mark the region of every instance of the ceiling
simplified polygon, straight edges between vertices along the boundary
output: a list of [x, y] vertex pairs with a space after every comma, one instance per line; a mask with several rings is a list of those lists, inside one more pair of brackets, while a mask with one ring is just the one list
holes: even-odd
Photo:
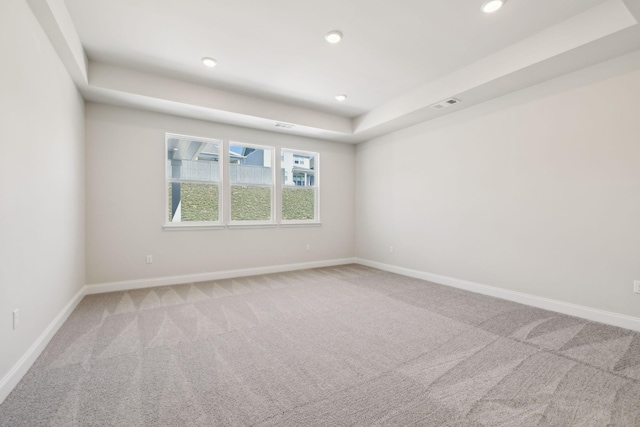
[[[195, 118], [348, 142], [358, 142], [422, 121], [437, 117], [536, 83], [640, 49], [640, 0], [508, 0], [502, 9], [490, 15], [479, 10], [484, 0], [405, 0], [401, 2], [361, 0], [296, 1], [292, 0], [91, 0], [28, 0], [86, 99], [171, 113]], [[345, 37], [335, 46], [323, 40], [326, 32], [339, 29]], [[428, 107], [452, 96], [462, 102], [439, 111]], [[204, 67], [200, 59], [206, 56], [217, 59], [216, 68]], [[275, 128], [277, 121], [294, 125], [291, 129]], [[347, 93], [347, 100], [339, 103], [333, 96]]]

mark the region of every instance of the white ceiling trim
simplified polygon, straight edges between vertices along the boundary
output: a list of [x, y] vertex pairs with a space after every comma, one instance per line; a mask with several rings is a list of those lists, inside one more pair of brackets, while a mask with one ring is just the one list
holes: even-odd
[[269, 128], [273, 128], [276, 122], [294, 123], [297, 127], [321, 130], [338, 134], [352, 135], [352, 121], [347, 118], [269, 100], [262, 99], [168, 78], [101, 63], [89, 62], [89, 85], [83, 91], [91, 88], [94, 97], [104, 96], [107, 101], [110, 93], [118, 93], [134, 95], [129, 98], [135, 105], [135, 96], [154, 99], [159, 103], [188, 106], [207, 111], [210, 119], [222, 120], [226, 122], [236, 116], [242, 122], [246, 122], [246, 117], [254, 117], [259, 120], [268, 122]]
[[[640, 2], [633, 0], [610, 0], [514, 44], [500, 51], [353, 119], [275, 101], [231, 92], [107, 64], [88, 61], [73, 23], [63, 0], [27, 0], [85, 99], [93, 101], [121, 105], [217, 122], [338, 141], [356, 143], [423, 121], [435, 118], [528, 86], [636, 50], [640, 49], [640, 32], [638, 21], [640, 14]], [[454, 96], [464, 102], [442, 111], [432, 110], [429, 106]], [[294, 124], [292, 129], [276, 128], [276, 122]]]
[[27, 0], [34, 13], [45, 31], [73, 80], [79, 86], [87, 84], [87, 70], [88, 60], [77, 32], [70, 15], [63, 0]]
[[530, 67], [626, 29], [637, 24], [636, 20], [621, 0], [611, 0], [604, 3], [498, 52], [390, 102], [355, 119], [354, 133], [366, 131], [426, 108], [450, 97], [457, 97], [463, 100], [463, 104], [457, 105], [455, 109], [464, 108], [467, 104], [462, 94]]

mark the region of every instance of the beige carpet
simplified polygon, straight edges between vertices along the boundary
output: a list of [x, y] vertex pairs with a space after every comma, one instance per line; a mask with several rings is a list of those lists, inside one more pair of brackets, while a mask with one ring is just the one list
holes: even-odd
[[640, 334], [355, 265], [89, 296], [86, 297], [56, 335], [38, 361], [0, 407], [0, 426], [337, 426], [360, 425], [493, 426], [640, 426]]

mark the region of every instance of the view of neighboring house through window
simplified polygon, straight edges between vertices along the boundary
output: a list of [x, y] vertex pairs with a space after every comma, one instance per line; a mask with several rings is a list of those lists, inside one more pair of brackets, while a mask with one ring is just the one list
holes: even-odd
[[273, 147], [264, 147], [231, 142], [229, 150], [230, 214], [231, 222], [242, 221], [272, 222], [274, 217], [273, 212], [274, 183], [273, 174], [274, 151]]
[[166, 166], [168, 205], [168, 219], [169, 223], [192, 222], [220, 222], [220, 179], [221, 175], [219, 158], [222, 145], [222, 141], [200, 138], [195, 138], [178, 135], [166, 134]]
[[306, 221], [317, 220], [317, 204], [318, 206], [317, 193], [318, 153], [302, 152], [286, 149], [281, 149], [281, 171], [282, 193], [281, 205], [283, 221]]
[[[251, 144], [166, 133], [165, 137], [167, 206], [166, 215], [168, 227], [192, 226], [219, 227], [274, 225], [278, 222], [287, 224], [319, 222], [318, 197], [318, 153]], [[281, 172], [280, 179], [276, 180], [276, 159], [280, 162]]]

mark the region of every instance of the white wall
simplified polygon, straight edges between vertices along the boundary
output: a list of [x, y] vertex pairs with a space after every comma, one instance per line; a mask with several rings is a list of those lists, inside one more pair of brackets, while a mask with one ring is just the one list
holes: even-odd
[[[2, 132], [0, 140], [0, 381], [4, 378], [84, 284], [84, 138], [83, 101], [25, 0], [0, 1], [0, 55], [3, 59], [0, 68], [0, 121]], [[20, 327], [12, 330], [12, 312], [15, 308], [20, 310]]]
[[640, 280], [640, 78], [637, 55], [617, 60], [624, 67], [635, 61], [636, 70], [601, 79], [613, 65], [605, 64], [512, 95], [358, 145], [356, 157], [356, 254], [360, 258], [539, 296], [640, 318], [640, 296], [632, 293], [633, 280]]
[[[98, 104], [88, 103], [86, 107], [87, 171], [87, 283], [92, 284], [223, 271], [354, 257], [354, 178], [355, 148], [350, 145], [224, 125], [167, 115]], [[322, 227], [178, 231], [162, 231], [165, 220], [165, 132], [320, 152], [320, 206]], [[149, 254], [154, 256], [154, 264], [146, 264], [144, 257]], [[311, 244], [311, 251], [304, 250], [307, 243]]]

